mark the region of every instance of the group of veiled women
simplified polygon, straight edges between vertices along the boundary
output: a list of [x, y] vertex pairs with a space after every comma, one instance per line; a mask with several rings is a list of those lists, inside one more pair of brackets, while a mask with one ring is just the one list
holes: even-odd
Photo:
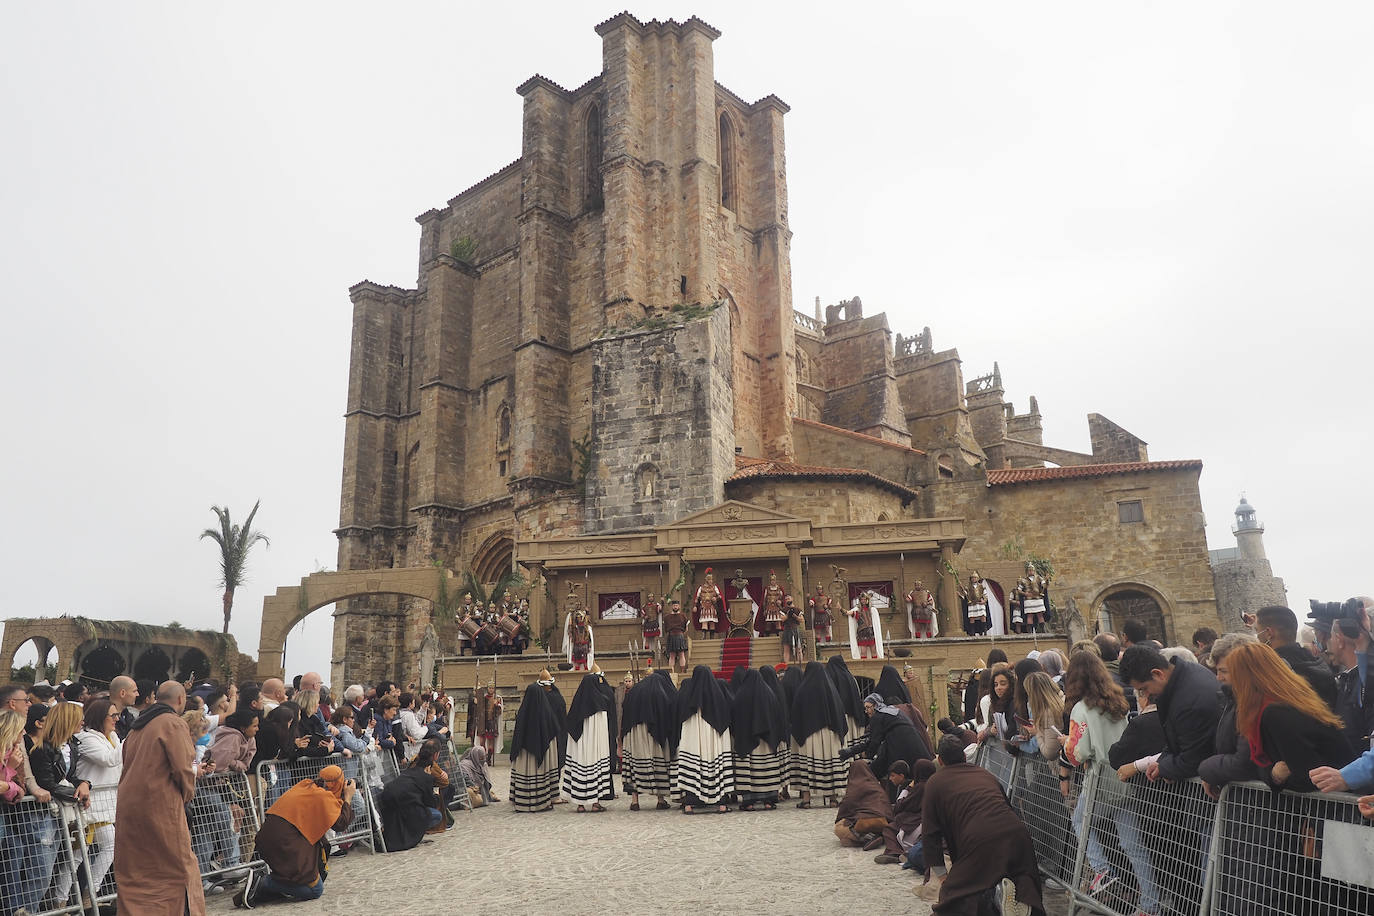
[[616, 693], [598, 670], [584, 676], [568, 706], [548, 675], [527, 688], [517, 716], [513, 738], [510, 800], [518, 812], [544, 811], [565, 800], [579, 813], [600, 812], [615, 795], [614, 774], [619, 771], [633, 810], [640, 810], [640, 796], [655, 797], [659, 811], [679, 806], [684, 814], [729, 811], [735, 803], [741, 810], [772, 809], [795, 792], [801, 809], [817, 804], [838, 808], [853, 775], [845, 758], [864, 753], [872, 762], [860, 764], [869, 780], [883, 779], [893, 764], [931, 758], [919, 690], [913, 704], [914, 680], [904, 682], [894, 667], [886, 666], [873, 694], [865, 699], [841, 656], [827, 662], [788, 667], [780, 675], [773, 667], [737, 668], [728, 683], [715, 677], [707, 666], [699, 666], [677, 687], [667, 672], [656, 671], [627, 689], [617, 715]]

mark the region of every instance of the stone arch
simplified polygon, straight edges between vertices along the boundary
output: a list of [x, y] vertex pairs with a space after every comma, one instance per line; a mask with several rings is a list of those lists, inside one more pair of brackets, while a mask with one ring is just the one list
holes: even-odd
[[[60, 674], [60, 666], [62, 654], [54, 642], [39, 634], [24, 638], [9, 654], [9, 664], [11, 669], [16, 667], [15, 663], [24, 647], [32, 643], [37, 657], [34, 664], [35, 680], [54, 679]], [[53, 677], [49, 678], [46, 672], [49, 668], [53, 669]]]
[[170, 678], [172, 666], [172, 659], [164, 650], [156, 646], [152, 646], [143, 651], [134, 662], [132, 676], [137, 680], [147, 679], [160, 683]]
[[198, 681], [206, 679], [211, 674], [211, 662], [207, 655], [198, 648], [190, 647], [181, 652], [176, 665], [177, 672], [176, 679], [183, 682], [193, 678]]
[[457, 594], [458, 585], [451, 570], [433, 567], [404, 567], [389, 569], [315, 573], [300, 580], [299, 585], [281, 587], [264, 599], [258, 651], [258, 677], [283, 676], [283, 650], [288, 633], [302, 619], [314, 611], [342, 600], [372, 595], [400, 595], [435, 602], [440, 596], [440, 582], [451, 597]]
[[477, 551], [471, 564], [472, 574], [477, 581], [483, 583], [494, 583], [503, 574], [512, 569], [514, 553], [514, 542], [508, 535], [499, 533], [490, 536]]
[[79, 663], [79, 678], [92, 684], [106, 688], [115, 677], [124, 673], [127, 665], [124, 655], [116, 649], [107, 645], [101, 645], [84, 654]]
[[1160, 590], [1139, 581], [1123, 581], [1106, 586], [1093, 598], [1091, 619], [1098, 622], [1105, 629], [1118, 630], [1122, 621], [1133, 616], [1143, 621], [1151, 638], [1158, 639], [1166, 646], [1172, 643], [1171, 623], [1173, 618], [1172, 603]]

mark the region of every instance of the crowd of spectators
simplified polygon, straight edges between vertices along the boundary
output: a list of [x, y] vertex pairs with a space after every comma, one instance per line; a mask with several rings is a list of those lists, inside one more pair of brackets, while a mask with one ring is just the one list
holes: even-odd
[[[274, 897], [309, 899], [322, 893], [328, 855], [346, 854], [350, 845], [330, 840], [361, 815], [365, 807], [363, 754], [389, 755], [388, 779], [372, 776], [371, 791], [390, 838], [403, 836], [452, 824], [449, 806], [458, 804], [439, 758], [445, 756], [451, 703], [440, 693], [403, 692], [394, 683], [347, 687], [337, 707], [318, 674], [306, 673], [289, 684], [280, 679], [223, 685], [213, 680], [182, 685], [117, 677], [102, 691], [81, 683], [10, 685], [0, 688], [0, 916], [22, 916], [79, 902], [89, 913], [113, 894], [117, 875], [123, 911], [129, 911], [116, 850], [138, 838], [122, 838], [117, 813], [129, 736], [146, 718], [173, 711], [175, 742], [185, 741], [189, 800], [169, 801], [188, 827], [187, 858], [193, 859], [203, 880], [187, 891], [185, 906], [196, 913], [204, 896], [240, 887], [235, 902], [243, 907]], [[299, 855], [265, 848], [304, 825], [310, 832], [324, 814], [302, 815], [313, 808], [329, 813], [331, 797], [348, 812], [337, 811], [308, 845], [324, 857], [317, 868], [305, 868]], [[271, 865], [274, 851], [287, 872], [273, 880], [246, 867], [256, 841], [258, 855]], [[254, 835], [252, 814], [258, 793], [275, 832]], [[392, 786], [415, 786], [424, 806]], [[304, 788], [279, 810], [295, 784]], [[306, 793], [301, 773], [320, 790]], [[90, 864], [89, 880], [80, 865], [83, 854]]]

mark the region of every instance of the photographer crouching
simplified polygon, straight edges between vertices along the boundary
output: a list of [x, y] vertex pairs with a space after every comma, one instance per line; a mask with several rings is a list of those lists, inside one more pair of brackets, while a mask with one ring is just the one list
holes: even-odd
[[330, 765], [320, 771], [318, 778], [302, 780], [282, 795], [268, 810], [256, 838], [257, 850], [270, 870], [268, 875], [254, 870], [234, 900], [236, 907], [250, 909], [258, 903], [273, 899], [312, 900], [322, 897], [327, 870], [329, 844], [324, 838], [328, 830], [345, 831], [353, 820], [352, 798], [357, 788], [354, 780], [345, 780], [340, 766]]

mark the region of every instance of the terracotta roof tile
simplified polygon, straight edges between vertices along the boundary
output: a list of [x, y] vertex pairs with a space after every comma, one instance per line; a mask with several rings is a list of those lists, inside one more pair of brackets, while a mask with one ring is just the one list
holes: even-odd
[[754, 479], [772, 479], [781, 478], [846, 480], [866, 482], [888, 490], [907, 500], [914, 499], [919, 495], [917, 491], [863, 469], [843, 468], [804, 465], [736, 455], [736, 473], [726, 480], [726, 484]]
[[1058, 467], [989, 470], [987, 476], [988, 486], [997, 486], [1053, 480], [1084, 479], [1152, 471], [1185, 470], [1201, 470], [1203, 461], [1196, 459], [1145, 462], [1130, 462]]

